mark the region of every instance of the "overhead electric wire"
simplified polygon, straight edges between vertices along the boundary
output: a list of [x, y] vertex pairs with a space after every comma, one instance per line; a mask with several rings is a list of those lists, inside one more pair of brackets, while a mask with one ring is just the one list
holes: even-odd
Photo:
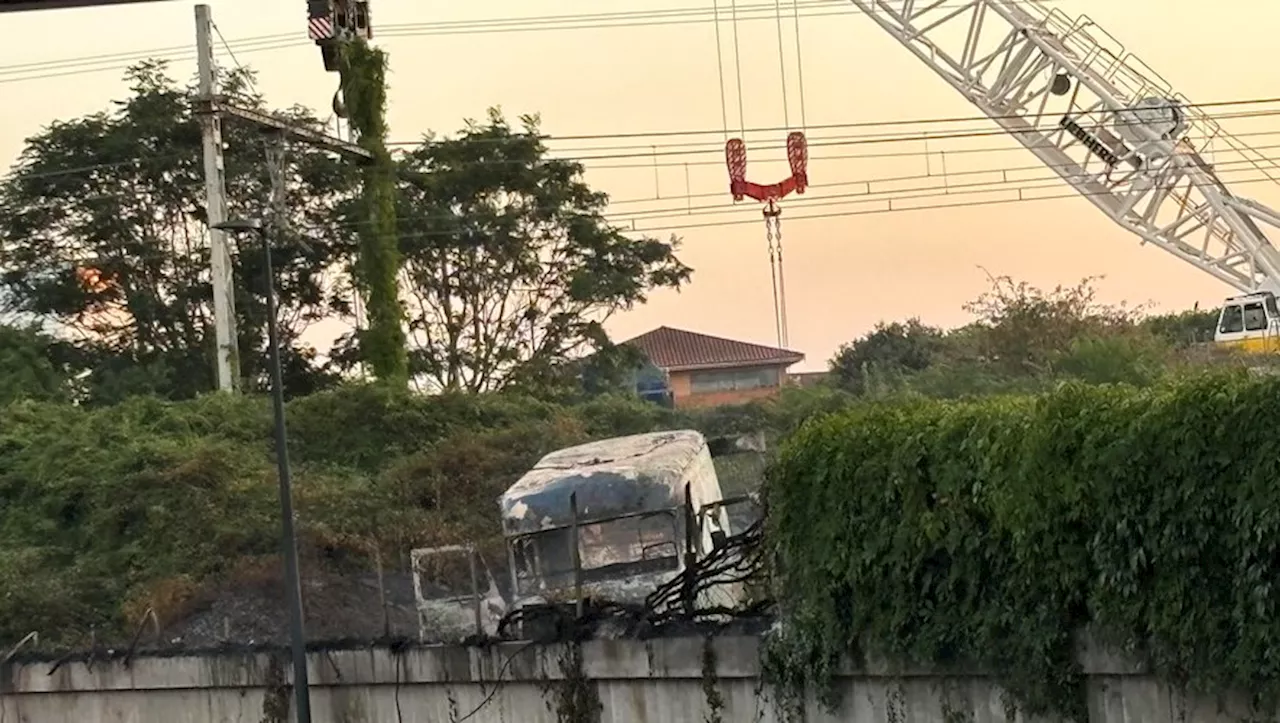
[[252, 92], [257, 93], [257, 89], [254, 83], [253, 76], [243, 64], [241, 64], [234, 51], [221, 32], [216, 23], [210, 21], [212, 28], [236, 67], [245, 74], [245, 78]]
[[[147, 163], [187, 157], [183, 154], [159, 154], [120, 161], [47, 171], [26, 172], [19, 170], [0, 177], [0, 183], [13, 180], [28, 181], [90, 173], [142, 163]], [[931, 156], [939, 151], [912, 150], [908, 151], [823, 156], [820, 160], [869, 160], [891, 158], [917, 158]], [[845, 140], [833, 139], [821, 145], [825, 147], [838, 147], [844, 145], [860, 145], [869, 140], [883, 143], [896, 142], [920, 142], [920, 137], [900, 136], [889, 139], [874, 137], [852, 136]], [[724, 196], [723, 192], [673, 195], [662, 198], [643, 198], [611, 200], [610, 206], [658, 201], [684, 201], [690, 198]], [[1024, 146], [1011, 144], [1003, 147], [990, 147], [947, 149], [946, 153], [951, 155], [1024, 151]], [[981, 173], [993, 173], [1056, 168], [1054, 164], [1041, 163], [1031, 166], [971, 170], [948, 173], [952, 176]], [[832, 182], [811, 184], [810, 188], [818, 188], [899, 180], [916, 176], [866, 181]], [[652, 164], [589, 165], [586, 170], [615, 169], [638, 169], [651, 170]], [[1252, 117], [1280, 115], [1280, 110], [1273, 111], [1224, 114], [1220, 117]], [[723, 165], [723, 160], [709, 161], [690, 161], [657, 165], [671, 167], [686, 165]], [[1275, 130], [1240, 133], [1235, 137], [1268, 137], [1280, 135], [1279, 128]], [[1251, 152], [1280, 148], [1278, 144], [1250, 147]], [[495, 165], [513, 161], [478, 161], [482, 164]], [[1260, 154], [1268, 162], [1277, 163], [1278, 158]], [[673, 212], [685, 212], [688, 206], [673, 207]], [[582, 159], [572, 157], [554, 160], [577, 161]], [[616, 156], [594, 156], [598, 159], [610, 159]], [[967, 132], [959, 137], [973, 137], [973, 132]], [[1248, 157], [1241, 154], [1246, 160], [1226, 162], [1231, 163], [1247, 162]], [[929, 140], [944, 138], [940, 133]], [[944, 174], [926, 174], [941, 178]]]
[[[461, 32], [483, 34], [500, 30], [556, 30], [552, 26], [576, 22], [593, 23], [580, 29], [595, 29], [611, 27], [636, 27], [636, 20], [659, 18], [679, 18], [682, 23], [705, 22], [706, 9], [699, 7], [673, 9], [530, 16], [512, 18], [441, 21], [379, 25], [379, 34], [404, 37], [439, 33], [454, 34]], [[194, 57], [195, 47], [193, 43], [136, 51], [125, 51], [42, 61], [29, 62], [0, 66], [0, 75], [18, 72], [28, 73], [40, 70], [64, 70], [69, 67], [92, 65], [85, 72], [109, 68], [101, 66], [102, 62], [135, 62], [159, 56], [186, 59], [187, 54]], [[254, 52], [312, 44], [304, 33], [289, 32], [247, 37], [230, 41], [236, 48]], [[816, 9], [837, 7], [844, 8], [843, 15], [860, 10], [847, 0], [805, 0], [804, 5]], [[744, 7], [744, 13], [762, 15], [743, 19], [754, 20], [767, 18], [768, 4], [760, 3]], [[611, 26], [608, 21], [622, 21]]]
[[[894, 208], [893, 199], [871, 199], [887, 204], [880, 208], [851, 210], [787, 216], [792, 221], [817, 220], [964, 208], [972, 208], [1057, 200], [1084, 199], [1109, 193], [1073, 191], [1061, 194], [1028, 197], [1020, 196], [1003, 199], [985, 199]], [[753, 213], [751, 218], [685, 223], [676, 223], [623, 230], [627, 233], [673, 232], [709, 228], [719, 228], [760, 223], [757, 215]], [[112, 261], [170, 258], [173, 254], [165, 253], [97, 255], [74, 260], [80, 264], [91, 264]], [[937, 193], [910, 197], [897, 200], [914, 200], [966, 196], [1003, 191], [1018, 192], [1021, 188], [987, 189], [954, 193]], [[449, 237], [449, 233], [444, 231], [403, 232], [398, 235], [402, 239], [420, 239]], [[1251, 185], [1257, 183], [1269, 183], [1270, 179], [1265, 178], [1231, 178], [1231, 183], [1238, 185]], [[298, 231], [333, 231], [342, 227], [305, 227], [294, 229]], [[1218, 188], [1213, 184], [1194, 184], [1187, 184], [1195, 189], [1199, 187]], [[853, 204], [850, 200], [827, 205], [843, 206]]]
[[[991, 137], [1006, 137], [1011, 134], [999, 129], [933, 133], [929, 136], [893, 134], [855, 134], [820, 139], [811, 146], [831, 148], [846, 146], [915, 143], [926, 141]], [[85, 166], [30, 173], [19, 170], [0, 176], [0, 182], [17, 179], [28, 180], [80, 174], [167, 158], [183, 158], [182, 154], [165, 154]], [[557, 160], [588, 163], [599, 160], [650, 158], [656, 155], [695, 155], [720, 152], [718, 148], [695, 150], [680, 148], [672, 151], [639, 153], [602, 154], [553, 158]], [[822, 156], [820, 160], [846, 160], [927, 157], [939, 151], [912, 150], [896, 152]], [[1017, 143], [996, 147], [962, 148], [946, 149], [947, 154], [993, 153], [1021, 151], [1025, 148]], [[1217, 120], [1279, 116], [1280, 109], [1217, 114], [1208, 116]], [[654, 163], [589, 165], [587, 170], [653, 169]], [[723, 165], [723, 159], [704, 161], [695, 160], [655, 164], [660, 167]], [[1247, 99], [1200, 105], [1207, 107], [1252, 104], [1262, 102], [1280, 102], [1280, 99]], [[864, 122], [847, 126], [868, 127], [875, 125], [893, 125], [932, 122], [938, 119], [920, 119], [911, 121]], [[1279, 130], [1245, 132], [1233, 134], [1234, 139], [1280, 135]], [[493, 164], [519, 162], [488, 160], [480, 163]], [[1224, 153], [1233, 152], [1245, 155], [1239, 148], [1220, 151]], [[552, 153], [560, 154], [573, 152], [568, 150], [552, 149]], [[773, 145], [761, 149], [782, 149], [786, 146]], [[1244, 147], [1251, 153], [1259, 149]], [[1269, 162], [1276, 163], [1277, 159], [1268, 157]]]
[[[1012, 137], [1004, 128], [982, 129], [969, 129], [951, 132], [943, 131], [927, 135], [917, 134], [866, 133], [809, 141], [809, 148], [818, 148], [863, 145], [871, 145], [997, 137]], [[657, 155], [666, 156], [693, 156], [720, 153], [721, 149], [711, 147], [690, 149], [686, 148], [657, 152], [656, 146], [650, 145], [651, 150], [647, 152], [602, 153], [593, 155], [575, 155], [571, 158], [558, 159], [587, 163], [600, 160], [651, 159]], [[1280, 115], [1280, 109], [1232, 115], [1235, 118], [1249, 118], [1268, 117]], [[785, 144], [772, 143], [755, 146], [755, 150], [785, 150]], [[593, 150], [609, 150], [606, 148], [593, 149], [574, 149], [580, 153], [589, 153]], [[1236, 138], [1245, 137], [1250, 133], [1234, 134]], [[684, 160], [666, 165], [683, 165]], [[652, 169], [653, 163], [646, 163], [643, 167]], [[556, 153], [566, 153], [571, 151], [552, 150]], [[506, 163], [521, 163], [524, 161], [512, 160]], [[698, 162], [687, 162], [691, 165], [698, 165]], [[722, 164], [722, 160], [709, 163]], [[641, 166], [616, 166], [620, 168]]]
[[[816, 195], [793, 199], [790, 208], [799, 209], [854, 203], [894, 201], [926, 197], [995, 192], [1036, 190], [1066, 182], [1058, 175], [1008, 179], [1009, 174], [1057, 169], [1064, 166], [1040, 163], [1034, 165], [955, 171], [944, 174], [917, 174], [835, 181], [815, 185], [810, 188], [833, 188], [865, 185], [865, 192]], [[611, 222], [622, 224], [629, 222], [728, 214], [746, 211], [754, 213], [758, 207], [748, 204], [740, 204], [727, 200], [723, 203], [691, 206], [685, 204], [613, 213], [613, 207], [626, 204], [684, 201], [694, 198], [725, 197], [722, 191], [661, 198], [627, 199], [610, 202], [606, 215], [618, 217]], [[872, 190], [872, 186], [930, 179], [948, 183], [945, 187], [938, 185]], [[951, 178], [1001, 174], [1004, 179], [958, 184], [949, 183]], [[313, 227], [309, 229], [322, 231], [354, 228], [365, 225], [367, 220]], [[133, 197], [137, 192], [97, 194], [80, 200]], [[1215, 163], [1216, 168], [1252, 163], [1251, 158]], [[453, 214], [429, 217], [416, 216], [413, 221], [451, 220]], [[26, 208], [59, 208], [65, 205], [59, 201], [45, 204], [31, 204]], [[1278, 143], [1257, 147], [1258, 150], [1280, 149]], [[195, 183], [182, 187], [192, 190], [203, 188], [203, 184]], [[924, 192], [925, 196], [905, 195]], [[1265, 179], [1253, 179], [1250, 183], [1261, 182]], [[1264, 156], [1269, 160], [1277, 160], [1274, 156]], [[1079, 165], [1074, 162], [1066, 165], [1073, 167]], [[1270, 135], [1280, 135], [1279, 129]]]
[[[889, 203], [927, 198], [999, 192], [1020, 192], [1040, 190], [1068, 183], [1059, 176], [1042, 176], [1024, 179], [1010, 179], [960, 184], [937, 185], [819, 196], [793, 201], [791, 208], [813, 208], [872, 202]], [[685, 205], [618, 213], [605, 212], [610, 223], [617, 226], [657, 220], [748, 213], [758, 224], [758, 207], [751, 204], [726, 203], [694, 207], [692, 214]], [[929, 179], [946, 181], [941, 175], [917, 175], [829, 183], [826, 187], [841, 185], [870, 185]], [[967, 171], [949, 175], [1007, 174], [1020, 171], [1052, 169], [1059, 166], [1040, 164], [1035, 166]], [[319, 226], [313, 230], [331, 231], [352, 229], [367, 225], [367, 220]], [[451, 214], [405, 218], [405, 223], [455, 220], [458, 216]], [[1198, 188], [1202, 184], [1178, 183], [1175, 190]], [[1222, 166], [1246, 164], [1250, 160], [1245, 159], [1216, 164]], [[1266, 177], [1249, 179], [1241, 183], [1263, 183]], [[1244, 168], [1229, 170], [1233, 174], [1250, 171]], [[649, 200], [674, 201], [675, 197]], [[1225, 175], [1219, 174], [1219, 180], [1227, 180]], [[1268, 147], [1280, 149], [1280, 143]], [[789, 214], [787, 218], [803, 218]], [[414, 238], [411, 233], [404, 238]], [[736, 222], [725, 222], [733, 226]]]
[[[862, 121], [821, 124], [810, 126], [811, 130], [833, 130], [855, 128], [892, 127], [919, 125], [931, 125], [1013, 119], [1025, 120], [1052, 115], [1023, 114], [980, 115], [962, 116], [938, 116], [922, 118]], [[616, 140], [707, 135], [720, 134], [719, 130], [704, 128], [691, 129], [637, 132], [622, 132], [587, 134], [552, 134], [539, 136], [540, 140], [557, 142], [564, 141]], [[1270, 96], [1209, 102], [1183, 103], [1183, 107], [1200, 109], [1220, 107], [1275, 104], [1280, 103], [1280, 96]], [[744, 129], [745, 133], [776, 134], [790, 130], [784, 126], [752, 126]], [[421, 145], [423, 140], [388, 141], [388, 145]], [[1007, 130], [992, 130], [997, 133], [1011, 135]], [[1212, 120], [1220, 117], [1213, 114], [1205, 114]], [[629, 147], [650, 147], [652, 143]], [[1220, 116], [1224, 118], [1246, 116]]]
[[[1111, 192], [1099, 193], [1072, 190], [1068, 193], [1048, 196], [1024, 197], [964, 202], [956, 204], [940, 204], [902, 208], [893, 206], [894, 198], [865, 199], [888, 204], [882, 208], [854, 211], [801, 215], [787, 214], [788, 221], [812, 220], [882, 214], [970, 207], [1003, 205], [1015, 202], [1025, 202], [1079, 198], [1087, 199], [1094, 196], [1109, 196]], [[674, 223], [665, 225], [637, 227], [623, 230], [629, 233], [647, 233], [760, 224], [758, 210], [744, 205], [742, 211], [750, 211], [749, 218], [693, 223]], [[937, 193], [909, 197], [895, 200], [917, 200], [925, 198], [940, 198], [998, 192], [1017, 192], [1021, 190], [1038, 190], [1045, 187], [1023, 189], [1019, 187], [982, 189], [973, 191], [947, 192], [944, 188]], [[1220, 180], [1227, 180], [1236, 185], [1248, 185], [1271, 182], [1270, 178], [1224, 178]], [[423, 232], [412, 232], [408, 234], [402, 234], [402, 238], [435, 238], [447, 236], [446, 232], [427, 233]], [[1180, 184], [1178, 188], [1219, 188], [1213, 183]], [[829, 205], [848, 205], [855, 201], [840, 201]], [[679, 218], [680, 214], [674, 213], [664, 218]], [[622, 225], [619, 221], [610, 220], [616, 225]], [[812, 204], [808, 207], [814, 207], [821, 204]]]
[[[588, 166], [588, 170], [623, 170], [640, 168], [651, 170], [655, 167], [664, 168], [710, 166], [722, 166], [724, 161], [710, 160], [689, 160], [685, 161], [614, 164], [600, 164]], [[941, 153], [936, 150], [930, 151], [920, 150], [903, 152], [841, 154], [816, 156], [810, 155], [809, 161], [849, 160], [904, 157], [930, 157]], [[872, 140], [856, 139], [809, 145], [812, 149], [815, 145], [822, 147], [837, 147], [849, 145], [865, 145], [874, 143], [921, 142], [935, 138], [900, 138], [895, 140], [888, 139]], [[991, 147], [948, 149], [944, 151], [946, 155], [1024, 151], [1026, 146], [1012, 145], [996, 148]], [[1236, 138], [1275, 135], [1277, 131], [1258, 131], [1254, 132], [1234, 134]], [[607, 160], [619, 157], [609, 154], [586, 158], [580, 157], [561, 159], [559, 160]], [[996, 137], [1003, 134], [997, 133], [989, 134], [968, 134], [956, 138]]]
[[[1012, 137], [1009, 132], [997, 128], [931, 132], [927, 135], [902, 133], [890, 134], [860, 133], [818, 138], [817, 146], [872, 145], [992, 137]], [[663, 151], [657, 155], [698, 155], [722, 152], [722, 147], [709, 145], [715, 141], [700, 142], [634, 145], [616, 145], [550, 150], [553, 154], [591, 153], [615, 148], [625, 150], [640, 148], [672, 148], [677, 150]], [[817, 129], [869, 128], [984, 121], [990, 119], [985, 116], [953, 116], [856, 122], [812, 126]], [[11, 172], [0, 176], [0, 182], [21, 176], [26, 179], [49, 178], [135, 164], [151, 159], [182, 156], [175, 154], [153, 156], [36, 173]], [[1280, 104], [1280, 97], [1239, 99], [1189, 104], [1200, 109], [1268, 104]], [[901, 152], [864, 154], [848, 156], [824, 156], [825, 159], [863, 159], [920, 157], [934, 155], [939, 151], [914, 150]], [[1247, 119], [1280, 116], [1280, 108], [1274, 109], [1205, 114], [1211, 120]], [[546, 136], [542, 140], [554, 142], [598, 139], [635, 138], [638, 134], [619, 133]], [[554, 159], [582, 162], [652, 157], [656, 151], [645, 153], [601, 154]], [[1010, 144], [1006, 146], [946, 149], [947, 154], [995, 153], [1025, 150], [1022, 145]], [[592, 165], [589, 170], [640, 168], [651, 171], [653, 163], [613, 165]], [[724, 160], [658, 163], [659, 167], [722, 165]], [[691, 135], [724, 132], [700, 129], [657, 133], [649, 135]], [[1279, 131], [1244, 132], [1232, 134], [1234, 139], [1276, 135]], [[758, 150], [785, 149], [783, 144], [756, 146]], [[387, 145], [417, 145], [426, 141], [398, 141]], [[749, 128], [747, 132], [767, 132], [785, 128]], [[687, 145], [705, 145], [703, 149], [687, 149]], [[1025, 119], [1029, 116], [1011, 116]]]
[[[808, 188], [828, 189], [855, 186], [865, 186], [869, 189], [863, 195], [895, 192], [894, 190], [880, 191], [870, 191], [871, 185], [930, 179], [945, 181], [958, 176], [969, 176], [998, 174], [1006, 176], [1011, 173], [1054, 169], [1062, 167], [1058, 164], [1039, 163], [1032, 165], [1003, 168], [976, 169], [941, 173], [925, 173], [866, 179], [835, 181], [812, 184]], [[724, 190], [676, 196], [609, 200], [610, 208], [621, 205], [692, 200], [696, 198], [724, 198]], [[664, 209], [660, 212], [675, 215], [689, 215], [689, 211], [699, 211], [709, 206], [692, 206], [685, 204]], [[832, 197], [827, 195], [806, 196], [792, 200], [792, 206], [798, 205], [803, 207], [812, 200], [819, 200]], [[1234, 161], [1219, 162], [1215, 167], [1248, 163], [1248, 158]], [[753, 208], [727, 202], [716, 207], [723, 208]], [[1257, 150], [1280, 149], [1280, 143], [1255, 147]], [[990, 183], [1018, 183], [1034, 179], [1007, 179]], [[639, 211], [623, 211], [626, 215], [652, 213], [653, 208]], [[1049, 176], [1044, 178], [1062, 180], [1060, 176]], [[1280, 135], [1280, 129], [1273, 134]], [[1071, 167], [1078, 165], [1072, 162]]]
[[[647, 10], [610, 13], [558, 15], [502, 19], [439, 21], [432, 23], [392, 24], [379, 26], [380, 37], [412, 37], [562, 30], [590, 30], [681, 25], [714, 21], [705, 8], [678, 8], [663, 10]], [[138, 51], [128, 51], [0, 66], [0, 84], [114, 70], [124, 70], [134, 63], [150, 59], [189, 61], [195, 60], [195, 48], [193, 44]], [[233, 40], [229, 44], [244, 54], [307, 46], [313, 43], [303, 33], [280, 33]], [[827, 17], [862, 13], [861, 9], [846, 0], [804, 0], [803, 6], [815, 11], [803, 13], [807, 17]], [[767, 20], [770, 4], [745, 5], [743, 21]], [[830, 12], [820, 12], [824, 8], [841, 8]], [[66, 71], [33, 74], [41, 70]], [[1029, 3], [1036, 0], [1008, 0]]]
[[[1068, 183], [1058, 175], [1025, 178], [978, 181], [966, 183], [952, 183], [950, 178], [958, 175], [971, 176], [1001, 174], [1022, 170], [1036, 170], [1033, 166], [1022, 169], [1003, 169], [979, 170], [941, 175], [926, 175], [849, 182], [845, 185], [866, 185], [867, 191], [838, 193], [794, 199], [788, 207], [788, 211], [831, 205], [835, 202], [844, 203], [907, 200], [920, 197], [948, 196], [960, 193], [977, 193], [1015, 191], [1020, 192], [1053, 187]], [[750, 206], [738, 206], [730, 203], [688, 207], [684, 206], [623, 212], [626, 218], [633, 221], [649, 221], [659, 219], [727, 214], [740, 210], [756, 210]], [[871, 191], [871, 185], [929, 179], [947, 183], [944, 187], [936, 184]], [[1217, 167], [1248, 164], [1249, 159], [1218, 163]], [[1231, 169], [1231, 173], [1249, 171], [1249, 168]], [[1179, 184], [1176, 188], [1181, 189], [1192, 184]], [[1254, 180], [1258, 182], [1266, 181], [1266, 176]], [[887, 200], [882, 196], [894, 196]]]

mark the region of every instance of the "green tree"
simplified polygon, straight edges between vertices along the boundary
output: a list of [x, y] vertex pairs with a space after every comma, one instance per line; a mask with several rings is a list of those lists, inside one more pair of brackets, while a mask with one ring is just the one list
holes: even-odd
[[0, 323], [0, 407], [18, 399], [63, 400], [69, 396], [68, 366], [65, 346], [33, 326], [14, 326]]
[[[89, 396], [107, 401], [141, 391], [181, 399], [214, 388], [211, 292], [199, 125], [193, 111], [194, 90], [170, 79], [163, 62], [147, 61], [129, 68], [130, 95], [107, 111], [53, 124], [28, 140], [12, 173], [0, 186], [0, 290], [7, 309], [55, 321], [73, 335], [89, 370]], [[275, 240], [276, 276], [290, 389], [300, 393], [332, 383], [332, 376], [320, 371], [313, 352], [297, 340], [304, 329], [317, 319], [349, 310], [333, 278], [351, 250], [335, 244], [326, 229], [335, 226], [334, 205], [350, 196], [358, 175], [326, 153], [297, 148], [291, 154], [287, 199], [291, 232]], [[261, 250], [254, 238], [232, 239], [241, 367], [251, 386], [265, 381], [265, 282]], [[225, 125], [228, 204], [231, 215], [261, 215], [269, 188], [261, 136], [254, 128], [228, 121]], [[252, 74], [237, 70], [223, 79], [223, 89], [242, 105], [263, 109], [262, 97], [250, 93]], [[319, 126], [309, 113], [296, 108], [284, 114], [299, 122]]]
[[398, 221], [404, 262], [402, 288], [407, 300], [412, 372], [436, 388], [481, 392], [520, 385], [539, 387], [562, 376], [569, 361], [609, 346], [602, 324], [614, 313], [644, 302], [652, 289], [682, 287], [692, 271], [675, 257], [678, 239], [630, 238], [603, 218], [607, 197], [584, 183], [582, 164], [548, 157], [534, 117], [522, 117], [522, 129], [513, 129], [498, 110], [491, 110], [485, 123], [469, 122], [455, 138], [428, 138], [405, 156], [399, 170], [401, 195]]
[[1176, 347], [1181, 348], [1212, 341], [1217, 326], [1220, 310], [1216, 308], [1204, 310], [1196, 309], [1167, 314], [1151, 315], [1141, 320], [1141, 326]]
[[1164, 373], [1170, 345], [1163, 339], [1140, 328], [1131, 333], [1106, 336], [1087, 335], [1073, 340], [1069, 349], [1057, 359], [1055, 367], [1058, 374], [1095, 384], [1122, 383], [1145, 387], [1158, 380]]
[[877, 374], [898, 375], [918, 373], [931, 366], [944, 346], [944, 335], [941, 329], [923, 324], [917, 317], [904, 322], [878, 323], [872, 332], [850, 343], [843, 345], [829, 363], [830, 373], [838, 387], [857, 394], [865, 393], [868, 389], [869, 377]]
[[982, 358], [1003, 372], [1020, 375], [1052, 375], [1054, 361], [1070, 350], [1076, 340], [1086, 336], [1104, 336], [1132, 331], [1142, 309], [1103, 304], [1096, 300], [1095, 277], [1089, 277], [1072, 287], [1058, 286], [1048, 291], [1003, 276], [992, 278], [992, 288], [964, 307], [976, 317], [977, 350]]

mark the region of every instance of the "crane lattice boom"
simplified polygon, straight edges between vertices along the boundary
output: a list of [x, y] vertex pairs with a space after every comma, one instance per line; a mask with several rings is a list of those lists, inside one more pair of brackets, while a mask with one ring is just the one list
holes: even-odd
[[1119, 225], [1240, 290], [1280, 292], [1280, 255], [1260, 226], [1280, 227], [1280, 213], [1232, 193], [1208, 160], [1216, 150], [1237, 152], [1269, 175], [1280, 178], [1276, 164], [1223, 131], [1213, 119], [1172, 90], [1169, 84], [1084, 15], [1074, 21], [1031, 0], [851, 0], [853, 3]]

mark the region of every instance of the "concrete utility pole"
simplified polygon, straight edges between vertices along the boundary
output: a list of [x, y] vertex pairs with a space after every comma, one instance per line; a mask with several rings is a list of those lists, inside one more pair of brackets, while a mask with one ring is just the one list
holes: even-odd
[[[372, 161], [373, 155], [356, 143], [327, 135], [264, 112], [232, 105], [217, 93], [212, 45], [212, 17], [209, 5], [200, 4], [195, 7], [199, 79], [196, 111], [202, 122], [204, 165], [211, 247], [215, 330], [217, 337], [217, 374], [219, 390], [234, 391], [238, 385], [239, 371], [232, 271], [225, 230], [215, 228], [226, 221], [225, 172], [222, 150], [221, 121], [226, 116], [251, 124], [265, 132], [277, 135], [281, 141], [289, 139], [334, 152], [361, 162]], [[283, 194], [278, 209], [277, 213], [283, 214]]]
[[[216, 113], [201, 114], [204, 171], [210, 244], [214, 326], [216, 334], [216, 371], [218, 390], [232, 392], [238, 388], [239, 371], [237, 335], [233, 290], [232, 267], [225, 231], [217, 227], [227, 220], [225, 190], [225, 173], [221, 119]], [[198, 4], [195, 9], [198, 61], [198, 88], [200, 101], [212, 102], [215, 97], [215, 68], [212, 43], [212, 20], [210, 6]]]

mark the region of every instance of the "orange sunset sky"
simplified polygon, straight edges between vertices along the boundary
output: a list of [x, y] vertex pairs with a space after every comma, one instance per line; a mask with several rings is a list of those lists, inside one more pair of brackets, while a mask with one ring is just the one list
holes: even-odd
[[[822, 184], [909, 177], [896, 187], [942, 189], [976, 170], [1022, 169], [1021, 178], [1047, 178], [1034, 157], [1006, 138], [986, 137], [868, 147], [812, 148], [809, 172], [814, 188], [783, 215], [791, 347], [808, 355], [798, 369], [821, 369], [838, 345], [868, 331], [877, 320], [919, 316], [931, 324], [956, 325], [968, 320], [961, 306], [988, 286], [983, 269], [1047, 287], [1099, 274], [1105, 301], [1154, 302], [1161, 311], [1219, 302], [1231, 289], [1158, 249], [1142, 246], [1080, 198], [959, 208], [832, 216], [884, 207], [882, 202], [852, 202], [846, 195], [857, 186], [824, 188]], [[449, 133], [496, 104], [510, 116], [539, 112], [552, 136], [722, 129], [713, 22], [524, 32], [476, 32], [479, 21], [712, 6], [710, 0], [523, 0], [373, 0], [375, 40], [392, 57], [389, 118], [393, 140], [412, 140], [427, 129]], [[775, 343], [765, 231], [754, 203], [709, 213], [696, 207], [729, 203], [719, 134], [630, 140], [552, 141], [556, 155], [634, 155], [588, 163], [588, 180], [616, 199], [609, 217], [640, 228], [669, 228], [683, 239], [681, 258], [696, 270], [690, 285], [611, 320], [611, 333], [623, 339], [662, 324], [766, 344]], [[11, 163], [26, 137], [55, 119], [95, 112], [125, 93], [119, 70], [132, 58], [94, 61], [103, 71], [77, 72], [82, 66], [21, 68], [27, 64], [193, 44], [193, 2], [177, 0], [124, 7], [0, 15], [8, 38], [0, 50], [0, 81], [8, 99], [0, 108], [0, 157]], [[1273, 60], [1280, 4], [1272, 0], [1048, 0], [1067, 15], [1087, 14], [1193, 101], [1208, 102], [1280, 96], [1280, 73]], [[806, 9], [801, 22], [805, 106], [808, 126], [979, 115], [977, 111], [853, 6]], [[258, 85], [272, 104], [328, 108], [337, 77], [323, 71], [318, 50], [306, 41], [304, 0], [212, 0], [215, 21], [228, 41], [292, 32], [299, 40], [286, 47], [236, 49], [237, 58], [259, 71]], [[740, 22], [745, 117], [747, 127], [783, 126], [776, 25], [770, 20]], [[786, 133], [747, 134], [752, 177], [785, 176], [783, 151], [750, 151], [751, 145], [780, 145]], [[1278, 144], [1280, 115], [1226, 120], [1221, 124], [1256, 147]], [[790, 17], [786, 28], [792, 125], [798, 126], [798, 85]], [[1280, 207], [1280, 187], [1270, 182], [1237, 186], [1240, 194]], [[1010, 198], [1012, 191], [916, 201], [916, 205]], [[899, 129], [810, 130], [810, 141]], [[725, 43], [731, 125], [738, 125], [732, 58]], [[312, 329], [311, 338], [322, 348], [342, 327], [335, 322]], [[707, 153], [662, 156], [674, 144], [700, 142]], [[950, 131], [996, 129], [994, 122], [972, 120], [945, 127]], [[417, 24], [462, 21], [467, 31], [448, 34]], [[195, 71], [191, 52], [172, 66], [180, 78]], [[892, 158], [832, 158], [877, 152]], [[1069, 187], [1060, 183], [1042, 194], [1064, 195]]]

